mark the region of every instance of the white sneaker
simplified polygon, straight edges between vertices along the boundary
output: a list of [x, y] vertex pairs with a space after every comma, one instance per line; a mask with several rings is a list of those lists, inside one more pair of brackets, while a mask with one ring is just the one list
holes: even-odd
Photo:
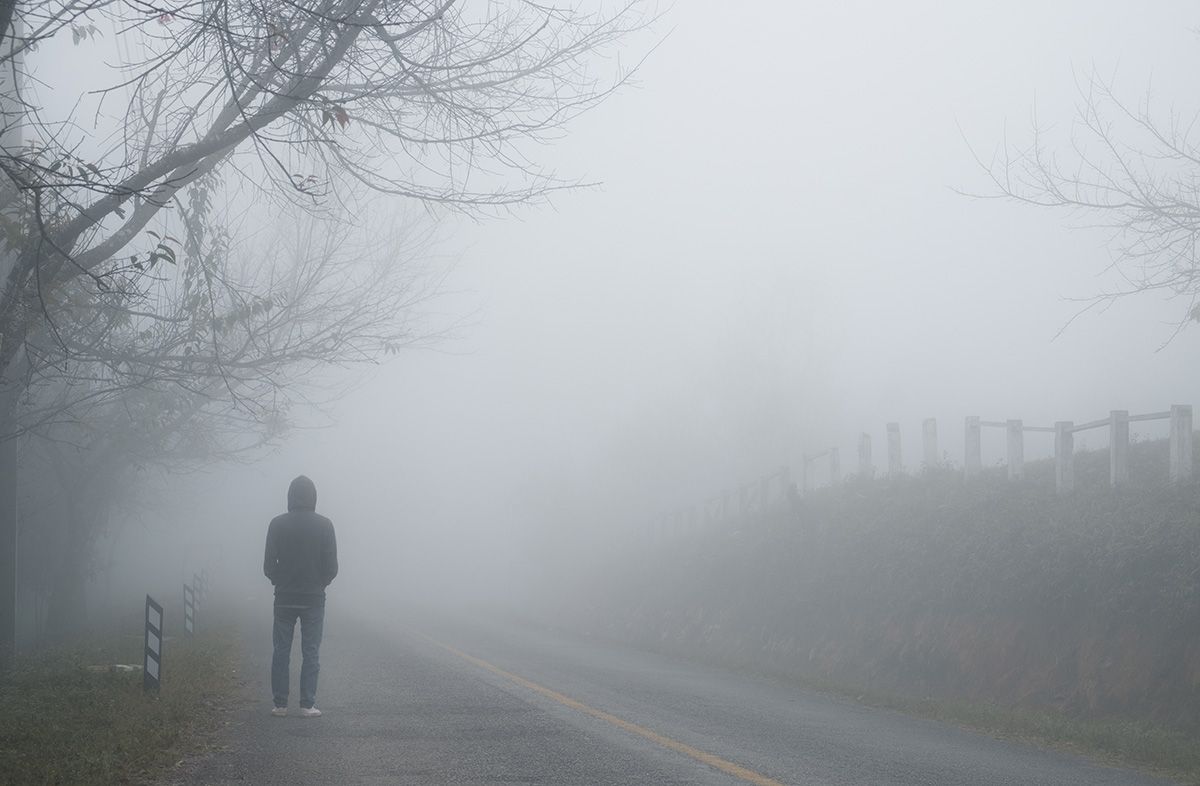
[[285, 717], [287, 714], [287, 707], [274, 707], [271, 711], [271, 715], [278, 717]]
[[314, 706], [308, 708], [300, 707], [298, 711], [301, 718], [314, 718], [322, 716], [322, 712]]

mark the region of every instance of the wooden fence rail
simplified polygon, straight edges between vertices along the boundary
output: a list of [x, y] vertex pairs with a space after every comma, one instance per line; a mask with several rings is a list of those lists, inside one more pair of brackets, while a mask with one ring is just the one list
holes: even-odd
[[[1053, 434], [1056, 491], [1063, 495], [1075, 489], [1074, 446], [1076, 433], [1101, 428], [1109, 429], [1110, 484], [1116, 488], [1129, 482], [1130, 423], [1169, 420], [1168, 453], [1168, 480], [1173, 483], [1193, 477], [1193, 414], [1191, 405], [1174, 405], [1166, 411], [1132, 415], [1127, 410], [1112, 410], [1106, 418], [1076, 424], [1072, 421], [1058, 421], [1052, 426], [1026, 425], [1022, 419], [983, 420], [978, 416], [965, 417], [963, 473], [968, 479], [982, 472], [982, 429], [1004, 429], [1006, 436], [1007, 475], [1013, 481], [1024, 478], [1025, 436], [1028, 432]], [[838, 485], [842, 479], [839, 448], [830, 448], [802, 455], [798, 485], [792, 482], [789, 468], [785, 466], [710, 499], [700, 506], [677, 510], [662, 517], [660, 529], [663, 533], [715, 526], [722, 522], [768, 512], [771, 507], [788, 505], [794, 494], [805, 495], [816, 489], [815, 470], [821, 461], [826, 464], [829, 485]], [[900, 424], [891, 422], [886, 425], [888, 477], [895, 478], [903, 473]], [[938, 432], [936, 419], [928, 418], [922, 422], [923, 467], [927, 469], [938, 465]], [[864, 478], [874, 477], [871, 435], [864, 433], [858, 437], [858, 475]]]
[[1168, 479], [1173, 482], [1192, 477], [1193, 449], [1192, 410], [1191, 405], [1175, 405], [1168, 411], [1131, 416], [1126, 410], [1113, 410], [1107, 418], [1076, 425], [1069, 421], [1062, 421], [1056, 424], [1055, 456], [1056, 462], [1056, 487], [1060, 493], [1068, 493], [1074, 489], [1073, 455], [1075, 433], [1098, 428], [1109, 428], [1110, 482], [1113, 486], [1122, 486], [1129, 481], [1129, 465], [1130, 423], [1160, 420], [1169, 420], [1168, 451]]

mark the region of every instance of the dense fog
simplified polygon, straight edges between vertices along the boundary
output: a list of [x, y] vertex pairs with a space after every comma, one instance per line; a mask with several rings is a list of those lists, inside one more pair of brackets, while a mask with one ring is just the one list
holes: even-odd
[[[671, 8], [655, 29], [662, 37], [631, 85], [582, 118], [544, 154], [558, 172], [601, 184], [553, 196], [551, 206], [480, 223], [446, 218], [436, 250], [449, 259], [438, 318], [466, 320], [434, 348], [390, 359], [328, 410], [330, 426], [293, 434], [282, 447], [257, 462], [171, 481], [190, 502], [187, 528], [225, 534], [230, 562], [254, 580], [259, 541], [292, 476], [304, 471], [317, 481], [321, 508], [337, 524], [346, 567], [335, 591], [417, 596], [456, 592], [492, 600], [539, 578], [539, 564], [579, 529], [624, 533], [786, 464], [795, 469], [803, 453], [839, 444], [849, 472], [858, 433], [872, 432], [881, 462], [885, 422], [900, 422], [909, 469], [919, 469], [920, 421], [936, 416], [948, 461], [961, 465], [964, 415], [1042, 424], [1105, 417], [1110, 409], [1151, 412], [1198, 399], [1194, 329], [1173, 335], [1179, 307], [1152, 293], [1074, 317], [1088, 298], [1112, 287], [1108, 230], [1071, 225], [1071, 216], [968, 195], [993, 193], [976, 157], [989, 161], [1005, 143], [1027, 144], [1035, 116], [1056, 140], [1069, 140], [1081, 83], [1094, 70], [1136, 100], [1148, 90], [1167, 108], [1183, 100], [1200, 52], [1185, 5], [1045, 4], [783, 7], [761, 14], [731, 15], [710, 2]], [[999, 435], [985, 443], [987, 464], [1001, 461], [1004, 443]], [[1051, 456], [1053, 440], [1029, 438], [1029, 456]], [[1143, 433], [1163, 437], [1166, 425], [1149, 423]]]
[[1105, 1], [722, 3], [711, 0], [0, 0], [0, 727], [0, 783], [641, 783], [1200, 784], [1200, 365], [1200, 16], [1194, 3]]
[[[937, 417], [942, 458], [961, 467], [964, 416], [1041, 425], [1105, 417], [1113, 408], [1146, 413], [1200, 400], [1195, 328], [1184, 325], [1188, 302], [1156, 291], [1088, 308], [1092, 298], [1128, 285], [1114, 268], [1115, 234], [1082, 211], [1044, 209], [1000, 198], [988, 168], [1036, 139], [1068, 158], [1092, 82], [1110, 83], [1117, 97], [1165, 116], [1194, 114], [1190, 81], [1200, 62], [1193, 7], [1172, 3], [775, 4], [750, 10], [702, 0], [667, 6], [588, 65], [602, 81], [637, 65], [628, 83], [561, 129], [517, 148], [543, 171], [576, 185], [534, 203], [462, 212], [358, 189], [282, 212], [244, 184], [217, 191], [239, 246], [252, 256], [330, 216], [350, 222], [357, 247], [382, 246], [425, 293], [411, 311], [422, 339], [372, 363], [315, 367], [288, 381], [299, 393], [274, 444], [224, 460], [139, 469], [99, 549], [115, 571], [95, 578], [137, 599], [141, 577], [208, 567], [239, 592], [263, 603], [271, 590], [259, 570], [266, 524], [283, 506], [288, 481], [304, 472], [318, 485], [318, 507], [337, 527], [343, 568], [330, 594], [352, 604], [445, 599], [523, 602], [553, 587], [569, 562], [589, 559], [588, 543], [622, 544], [674, 512], [786, 466], [795, 480], [804, 454], [838, 446], [850, 475], [859, 433], [874, 435], [876, 464], [885, 460], [884, 424], [900, 423], [907, 470], [919, 471], [921, 420]], [[35, 63], [40, 79], [98, 86], [112, 75], [78, 72], [79, 53], [63, 43], [60, 57]], [[1052, 456], [1053, 440], [1033, 435], [1026, 449], [1030, 459]], [[986, 437], [985, 465], [1003, 460], [1003, 441]], [[1135, 433], [1161, 439], [1165, 423], [1145, 423]], [[1104, 448], [1107, 436], [1096, 431], [1076, 447]], [[45, 91], [48, 102], [74, 102], [75, 94]]]

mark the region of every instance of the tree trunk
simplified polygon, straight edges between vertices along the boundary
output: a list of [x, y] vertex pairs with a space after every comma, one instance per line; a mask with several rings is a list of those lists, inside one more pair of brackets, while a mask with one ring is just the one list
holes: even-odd
[[87, 619], [87, 602], [86, 591], [90, 557], [92, 528], [88, 525], [92, 522], [81, 517], [78, 505], [71, 505], [70, 520], [65, 527], [64, 538], [49, 597], [46, 619], [46, 640], [52, 644], [61, 644], [69, 641], [84, 632]]
[[24, 351], [17, 353], [0, 377], [0, 666], [8, 662], [16, 648], [18, 553], [18, 489], [20, 440], [14, 436], [18, 430], [16, 416], [18, 400], [25, 389], [25, 381], [28, 369]]
[[16, 645], [17, 571], [18, 522], [17, 515], [17, 440], [0, 440], [0, 668], [10, 661]]

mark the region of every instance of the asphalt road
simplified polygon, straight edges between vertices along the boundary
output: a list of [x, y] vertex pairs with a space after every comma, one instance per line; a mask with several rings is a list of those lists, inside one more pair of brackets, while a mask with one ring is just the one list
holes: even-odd
[[319, 719], [271, 718], [268, 685], [269, 611], [250, 651], [250, 673], [262, 673], [262, 691], [237, 713], [217, 751], [187, 763], [166, 782], [180, 784], [759, 784], [1022, 785], [1167, 784], [1162, 780], [1096, 764], [1079, 757], [996, 740], [947, 725], [859, 705], [778, 682], [540, 630], [500, 624], [429, 622], [369, 626], [332, 610], [327, 617], [318, 705], [326, 714]]

